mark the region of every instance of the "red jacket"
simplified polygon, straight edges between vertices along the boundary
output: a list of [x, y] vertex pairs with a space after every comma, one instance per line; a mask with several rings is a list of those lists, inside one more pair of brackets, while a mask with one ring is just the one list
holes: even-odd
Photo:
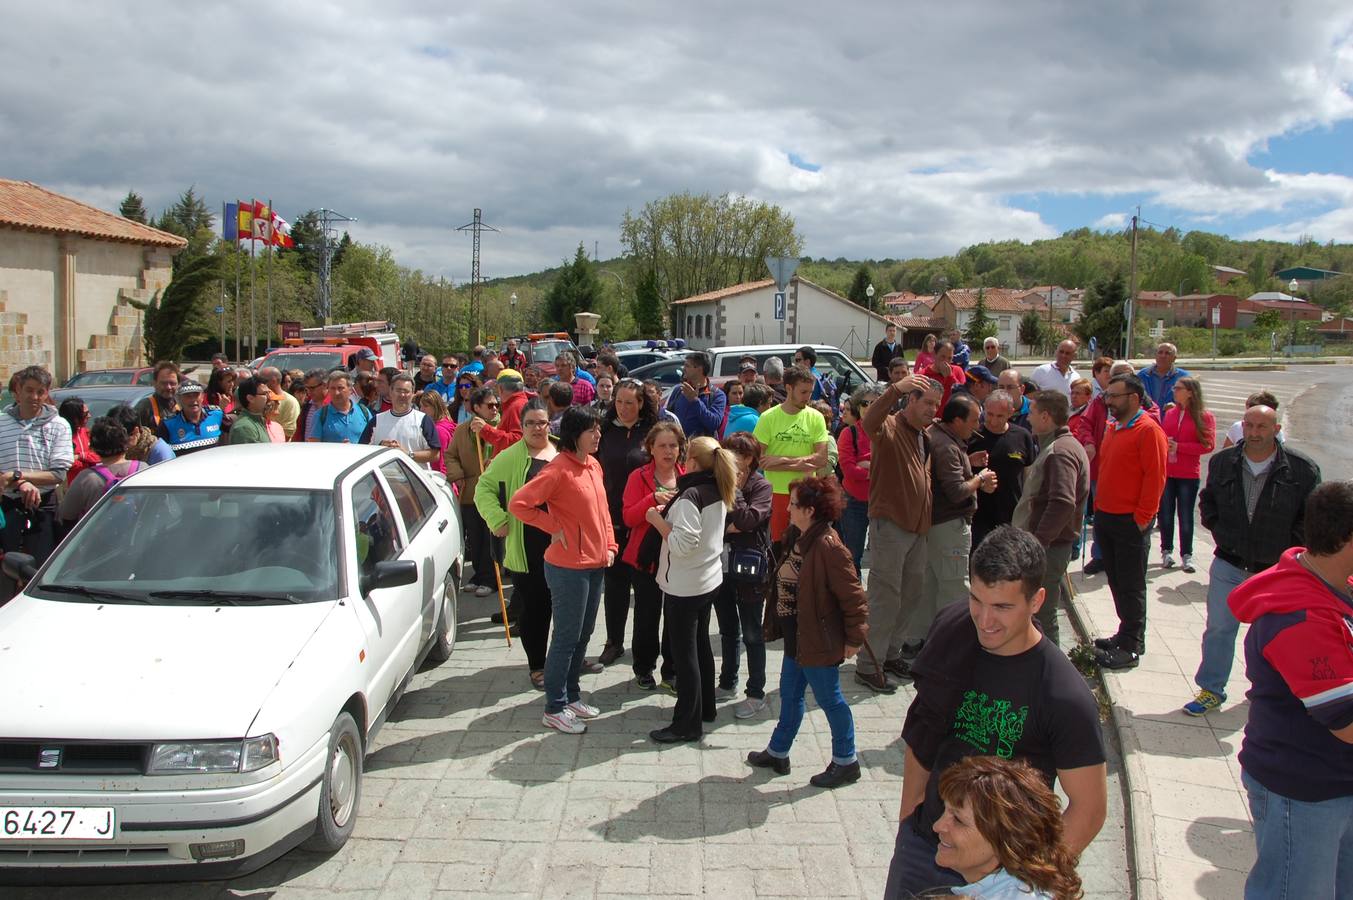
[[940, 409], [946, 404], [950, 398], [953, 387], [957, 384], [963, 384], [967, 381], [963, 368], [950, 363], [950, 373], [948, 377], [938, 373], [935, 367], [936, 363], [931, 363], [921, 374], [940, 382], [943, 387], [943, 394]]
[[862, 426], [858, 425], [851, 427], [843, 427], [837, 438], [838, 454], [838, 462], [842, 476], [842, 487], [849, 497], [866, 503], [869, 498], [870, 481], [868, 470], [861, 468], [860, 463], [872, 461], [872, 445]]
[[1097, 459], [1103, 460], [1095, 497], [1095, 510], [1113, 514], [1132, 514], [1139, 527], [1145, 527], [1157, 514], [1164, 487], [1167, 450], [1166, 439], [1161, 427], [1142, 409], [1127, 425], [1116, 424], [1107, 430]]
[[522, 409], [534, 394], [525, 389], [509, 396], [503, 401], [498, 426], [486, 425], [481, 429], [480, 435], [483, 440], [492, 446], [496, 452], [501, 452], [522, 438], [523, 430], [521, 423]]
[[524, 523], [551, 534], [563, 532], [563, 541], [553, 541], [544, 554], [545, 561], [560, 568], [577, 569], [593, 569], [608, 566], [608, 554], [617, 549], [606, 497], [600, 464], [591, 455], [581, 462], [575, 453], [561, 451], [539, 474], [516, 491], [509, 501], [508, 512]]
[[[622, 561], [638, 569], [638, 551], [644, 537], [652, 527], [645, 518], [647, 510], [656, 506], [656, 488], [655, 465], [651, 461], [630, 473], [623, 494], [623, 523], [631, 531], [621, 557]], [[675, 470], [678, 477], [685, 474], [684, 467], [678, 465]]]
[[1201, 479], [1201, 456], [1215, 449], [1215, 419], [1211, 412], [1203, 410], [1203, 418], [1206, 435], [1199, 436], [1192, 416], [1180, 406], [1172, 406], [1164, 412], [1162, 426], [1167, 439], [1172, 438], [1177, 442], [1174, 462], [1167, 459], [1166, 477], [1186, 479]]

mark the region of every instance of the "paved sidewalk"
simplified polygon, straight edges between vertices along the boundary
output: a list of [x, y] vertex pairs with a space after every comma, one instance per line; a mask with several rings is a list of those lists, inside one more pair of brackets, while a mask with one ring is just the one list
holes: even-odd
[[[1212, 900], [1242, 896], [1244, 879], [1255, 859], [1252, 824], [1237, 758], [1248, 712], [1243, 655], [1244, 625], [1236, 646], [1236, 661], [1227, 687], [1228, 701], [1221, 709], [1198, 719], [1182, 713], [1181, 708], [1197, 691], [1192, 679], [1201, 658], [1201, 640], [1206, 618], [1207, 571], [1213, 550], [1209, 532], [1199, 526], [1195, 535], [1196, 574], [1162, 568], [1158, 534], [1154, 532], [1148, 573], [1147, 650], [1137, 670], [1103, 673], [1118, 725], [1130, 798], [1129, 834], [1141, 900], [1204, 898]], [[1118, 622], [1105, 575], [1083, 578], [1076, 562], [1072, 565], [1078, 612], [1094, 637], [1113, 634]]]

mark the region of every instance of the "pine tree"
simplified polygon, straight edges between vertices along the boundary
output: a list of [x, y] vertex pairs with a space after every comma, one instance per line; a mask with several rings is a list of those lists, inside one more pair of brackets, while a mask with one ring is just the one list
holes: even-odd
[[1017, 337], [1018, 343], [1023, 344], [1030, 348], [1031, 354], [1046, 341], [1047, 337], [1044, 319], [1036, 311], [1031, 309], [1025, 312], [1020, 319]]
[[148, 216], [142, 197], [133, 191], [129, 192], [120, 205], [120, 214], [125, 218], [143, 224], [148, 224]]
[[871, 308], [871, 302], [866, 289], [871, 285], [873, 280], [871, 271], [867, 265], [861, 265], [856, 272], [847, 296], [851, 301], [864, 308]]
[[575, 313], [592, 311], [600, 301], [602, 290], [584, 245], [580, 242], [573, 261], [565, 265], [547, 292], [544, 299], [544, 315], [547, 327], [569, 331], [576, 327]]
[[640, 335], [644, 337], [660, 337], [664, 330], [664, 319], [656, 270], [648, 269], [640, 277], [637, 284], [633, 304], [633, 316]]
[[1073, 327], [1078, 336], [1087, 343], [1091, 337], [1095, 338], [1100, 352], [1114, 356], [1122, 351], [1126, 324], [1125, 307], [1127, 292], [1122, 272], [1118, 271], [1093, 285], [1087, 290], [1082, 314]]
[[979, 288], [977, 295], [975, 309], [964, 336], [969, 344], [980, 347], [985, 338], [995, 336], [998, 330], [997, 324], [988, 313], [985, 298], [984, 288]]

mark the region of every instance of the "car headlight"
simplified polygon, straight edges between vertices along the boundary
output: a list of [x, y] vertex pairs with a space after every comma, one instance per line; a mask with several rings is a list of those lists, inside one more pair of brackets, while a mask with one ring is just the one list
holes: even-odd
[[147, 774], [218, 773], [247, 773], [263, 768], [279, 759], [277, 740], [273, 734], [238, 741], [182, 742], [156, 744], [152, 748]]

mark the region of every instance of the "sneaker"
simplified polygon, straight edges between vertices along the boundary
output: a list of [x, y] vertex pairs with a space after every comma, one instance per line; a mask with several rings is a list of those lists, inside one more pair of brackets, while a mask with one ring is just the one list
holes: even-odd
[[877, 672], [870, 674], [861, 673], [857, 671], [854, 677], [857, 683], [866, 687], [877, 693], [884, 694], [895, 694], [898, 685], [888, 679], [884, 672]]
[[651, 691], [656, 689], [657, 683], [651, 674], [640, 674], [635, 677], [635, 685], [642, 690]]
[[1112, 650], [1117, 648], [1119, 639], [1118, 634], [1110, 637], [1095, 638], [1092, 645], [1099, 650]]
[[734, 708], [734, 716], [738, 719], [747, 719], [753, 717], [767, 708], [767, 701], [763, 698], [759, 698], [747, 697]]
[[543, 716], [541, 724], [567, 734], [580, 734], [586, 732], [586, 725], [578, 719], [568, 707], [557, 713], [546, 712]]
[[715, 694], [716, 700], [722, 701], [731, 700], [738, 696], [736, 685], [728, 687], [724, 687], [720, 686], [716, 687]]
[[485, 585], [476, 586], [474, 593], [476, 597], [483, 598], [489, 597], [495, 593], [496, 588]]
[[600, 715], [600, 709], [581, 700], [568, 703], [566, 709], [571, 712], [577, 719], [590, 719], [595, 718]]
[[1097, 651], [1095, 657], [1097, 662], [1103, 669], [1114, 670], [1124, 670], [1134, 668], [1139, 664], [1140, 656], [1137, 652], [1118, 647], [1114, 647], [1110, 649]]
[[1183, 712], [1191, 716], [1199, 717], [1221, 706], [1225, 698], [1205, 689], [1200, 689], [1194, 699], [1183, 706]]
[[674, 731], [669, 727], [664, 728], [651, 731], [649, 735], [651, 739], [658, 743], [669, 744], [687, 742], [698, 742], [701, 738], [701, 734], [691, 735], [683, 735]]
[[1082, 572], [1084, 576], [1091, 576], [1099, 574], [1104, 571], [1104, 567], [1102, 561], [1098, 559], [1092, 559], [1083, 565]]
[[1176, 563], [1172, 553], [1164, 550], [1162, 564], [1164, 568], [1169, 569], [1174, 567]]
[[772, 769], [776, 775], [788, 775], [791, 770], [790, 760], [786, 757], [777, 757], [764, 750], [750, 752], [746, 759], [749, 764], [755, 767]]
[[658, 683], [657, 687], [667, 693], [673, 696], [677, 696], [677, 690], [675, 678], [664, 678]]
[[1192, 574], [1196, 572], [1196, 569], [1193, 564], [1191, 555], [1185, 554], [1181, 556], [1181, 568], [1184, 573]]
[[858, 761], [845, 765], [839, 765], [834, 762], [830, 763], [826, 770], [810, 778], [810, 784], [817, 787], [832, 789], [858, 781], [861, 776], [861, 771]]
[[581, 666], [580, 672], [587, 674], [598, 674], [604, 671], [605, 667], [600, 661], [593, 661], [590, 662], [585, 660]]
[[883, 669], [886, 674], [890, 674], [898, 678], [910, 681], [913, 677], [910, 664], [905, 658], [899, 658], [898, 659], [885, 661], [883, 665]]

